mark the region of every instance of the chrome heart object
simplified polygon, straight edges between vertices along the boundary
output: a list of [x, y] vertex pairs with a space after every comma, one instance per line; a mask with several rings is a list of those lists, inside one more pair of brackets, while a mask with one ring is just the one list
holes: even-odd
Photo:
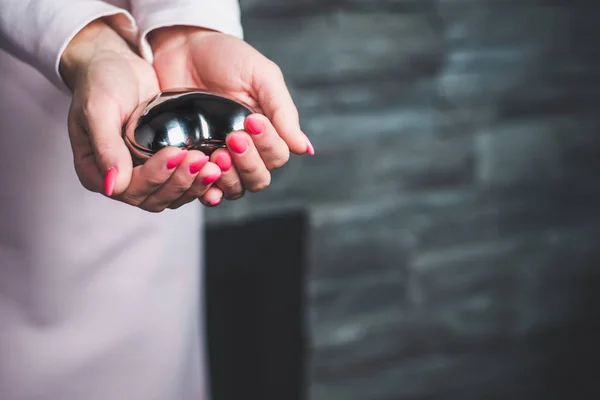
[[176, 89], [162, 92], [139, 105], [129, 118], [123, 130], [123, 136], [136, 165], [142, 164], [155, 153], [166, 147], [172, 146], [191, 150], [196, 149], [209, 155], [216, 149], [226, 147], [225, 139], [230, 132], [244, 130], [244, 120], [255, 111], [246, 104], [229, 96], [195, 89]]

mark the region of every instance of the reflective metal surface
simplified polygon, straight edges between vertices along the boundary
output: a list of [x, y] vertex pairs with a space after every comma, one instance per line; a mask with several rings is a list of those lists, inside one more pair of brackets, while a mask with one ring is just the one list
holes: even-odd
[[151, 99], [139, 105], [137, 109], [133, 112], [124, 128], [124, 139], [131, 153], [136, 164], [140, 164], [164, 147], [173, 146], [188, 149], [196, 149], [210, 155], [216, 148], [226, 147], [225, 139], [229, 132], [243, 130], [245, 118], [254, 112], [251, 107], [228, 96], [191, 89], [183, 89], [172, 91], [162, 92]]

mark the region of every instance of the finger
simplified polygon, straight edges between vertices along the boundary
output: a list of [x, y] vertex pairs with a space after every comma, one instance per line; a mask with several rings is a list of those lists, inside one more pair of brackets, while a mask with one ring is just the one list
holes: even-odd
[[[165, 183], [144, 200], [139, 207], [145, 210], [159, 212], [165, 209], [187, 192], [192, 187], [199, 172], [208, 162], [209, 157], [197, 150], [193, 150], [188, 152]], [[179, 153], [184, 154], [185, 152]]]
[[73, 102], [69, 111], [68, 124], [68, 130], [72, 152], [73, 152], [73, 160], [76, 173], [83, 187], [92, 192], [103, 192], [104, 178], [101, 173], [96, 162], [94, 154], [89, 137], [79, 121], [79, 116], [74, 112]]
[[245, 129], [250, 135], [262, 159], [269, 170], [280, 168], [288, 162], [290, 155], [289, 148], [280, 136], [278, 135], [270, 121], [264, 115], [254, 114], [247, 117], [245, 121]]
[[217, 149], [211, 156], [211, 161], [219, 167], [222, 173], [221, 178], [214, 184], [222, 190], [224, 199], [233, 200], [243, 197], [245, 191], [240, 177], [236, 169], [232, 168], [233, 162], [231, 155], [226, 149]]
[[261, 108], [272, 123], [291, 151], [296, 154], [302, 154], [309, 153], [309, 141], [300, 128], [298, 111], [287, 88], [283, 75], [278, 66], [271, 62], [266, 65], [254, 69], [252, 89], [259, 103]]
[[209, 207], [214, 207], [218, 205], [222, 202], [223, 192], [219, 188], [215, 186], [211, 186], [203, 196], [199, 200], [204, 206]]
[[226, 142], [234, 163], [243, 185], [248, 191], [253, 192], [264, 190], [270, 183], [271, 175], [248, 134], [244, 132], [233, 132], [227, 136]]
[[109, 99], [102, 99], [96, 98], [87, 102], [78, 110], [79, 116], [79, 121], [87, 132], [100, 175], [104, 177], [104, 193], [108, 196], [123, 194], [131, 181], [133, 168], [131, 155], [122, 138], [121, 133], [123, 123], [121, 113], [117, 105]]
[[206, 156], [207, 161], [199, 168], [194, 168], [192, 172], [197, 173], [192, 184], [186, 192], [182, 194], [179, 198], [172, 202], [169, 208], [174, 209], [179, 208], [179, 207], [203, 196], [215, 182], [219, 180], [221, 176], [221, 172], [218, 166], [212, 162], [208, 162], [208, 157]]
[[158, 190], [161, 186], [167, 182], [176, 169], [183, 161], [187, 155], [187, 151], [174, 147], [167, 147], [155, 154], [142, 165], [133, 169], [130, 185], [122, 194], [115, 197], [122, 201], [132, 205], [138, 206], [144, 202], [148, 197]]

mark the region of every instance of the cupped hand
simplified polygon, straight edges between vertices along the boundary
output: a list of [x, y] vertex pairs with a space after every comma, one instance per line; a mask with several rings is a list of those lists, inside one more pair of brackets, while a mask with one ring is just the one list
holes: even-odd
[[150, 34], [149, 40], [154, 54], [154, 67], [162, 90], [191, 87], [228, 95], [243, 101], [257, 111], [246, 119], [244, 131], [230, 133], [227, 139], [227, 149], [215, 150], [210, 159], [219, 166], [223, 174], [216, 184], [223, 191], [226, 198], [233, 199], [241, 197], [246, 189], [253, 192], [262, 190], [270, 184], [270, 170], [282, 167], [289, 160], [290, 151], [296, 154], [314, 154], [314, 149], [307, 137], [300, 128], [298, 112], [288, 90], [282, 73], [278, 66], [244, 41], [229, 35], [194, 27], [177, 26], [158, 29]]
[[60, 69], [64, 80], [73, 93], [68, 122], [70, 137], [76, 172], [83, 186], [88, 190], [103, 193], [115, 199], [151, 212], [160, 212], [167, 208], [177, 208], [198, 198], [206, 205], [217, 205], [223, 196], [222, 191], [213, 185], [221, 176], [221, 169], [200, 151], [187, 151], [172, 147], [163, 149], [141, 166], [133, 167], [132, 158], [122, 138], [122, 127], [136, 107], [159, 91], [158, 79], [151, 65], [134, 53], [123, 39], [101, 20], [92, 23], [85, 28], [70, 42], [61, 58]]

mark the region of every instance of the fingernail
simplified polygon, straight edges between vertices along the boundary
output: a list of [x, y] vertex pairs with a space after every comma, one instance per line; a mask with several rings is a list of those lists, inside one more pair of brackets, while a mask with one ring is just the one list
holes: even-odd
[[214, 183], [219, 180], [219, 179], [221, 176], [220, 172], [219, 174], [215, 174], [206, 176], [203, 180], [202, 182], [206, 185]]
[[208, 162], [209, 161], [209, 157], [208, 156], [204, 156], [203, 158], [194, 162], [190, 164], [189, 168], [189, 172], [193, 175], [198, 173]]
[[247, 139], [243, 136], [239, 134], [230, 134], [229, 136], [228, 145], [229, 149], [238, 154], [242, 154], [247, 151], [247, 150], [249, 146]]
[[216, 199], [215, 199], [209, 202], [211, 205], [215, 206], [219, 204], [220, 204], [222, 199], [220, 198]]
[[180, 165], [181, 163], [185, 158], [187, 154], [187, 150], [183, 150], [175, 156], [168, 160], [167, 164], [167, 168], [169, 169], [173, 169]]
[[262, 121], [258, 118], [251, 116], [250, 116], [246, 118], [245, 123], [245, 128], [248, 133], [256, 135], [261, 134], [264, 130], [264, 125]]
[[225, 152], [222, 152], [216, 157], [215, 162], [222, 172], [225, 172], [231, 169], [232, 165], [232, 160], [229, 154]]
[[116, 182], [117, 174], [117, 169], [113, 167], [109, 169], [108, 169], [105, 176], [104, 187], [105, 194], [109, 197], [112, 196]]
[[307, 148], [306, 152], [310, 155], [312, 156], [315, 155], [315, 150], [310, 140], [306, 136]]

